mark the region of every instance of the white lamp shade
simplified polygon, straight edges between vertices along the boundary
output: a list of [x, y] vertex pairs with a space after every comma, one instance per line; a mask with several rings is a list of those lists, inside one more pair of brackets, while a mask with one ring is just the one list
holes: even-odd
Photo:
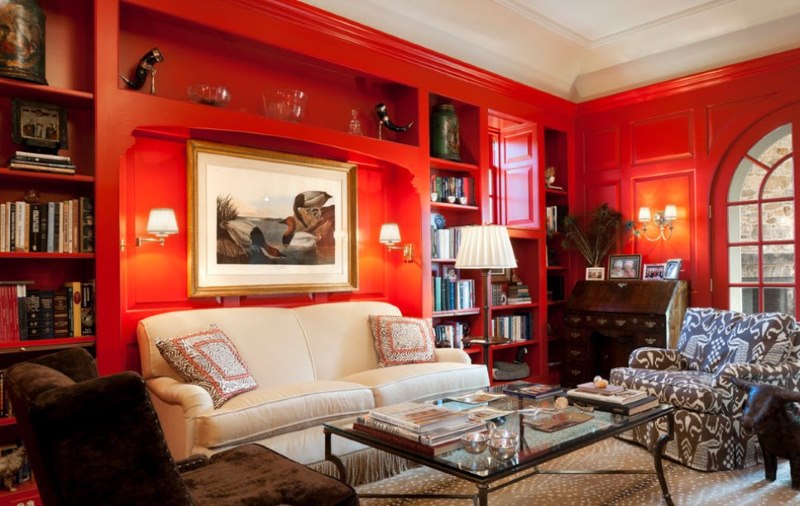
[[170, 208], [155, 208], [150, 210], [147, 226], [147, 232], [154, 235], [163, 236], [178, 233], [178, 227], [174, 210]]
[[665, 218], [669, 220], [675, 220], [677, 217], [677, 210], [675, 205], [666, 205], [664, 212], [664, 218]]
[[638, 216], [638, 220], [641, 222], [649, 222], [651, 218], [650, 208], [645, 206], [639, 208]]
[[399, 227], [397, 223], [384, 223], [381, 227], [379, 238], [379, 242], [382, 244], [392, 244], [399, 243], [401, 239]]
[[455, 264], [455, 268], [477, 269], [516, 268], [517, 264], [506, 226], [494, 225], [483, 225], [481, 226], [471, 226], [462, 228], [462, 236]]

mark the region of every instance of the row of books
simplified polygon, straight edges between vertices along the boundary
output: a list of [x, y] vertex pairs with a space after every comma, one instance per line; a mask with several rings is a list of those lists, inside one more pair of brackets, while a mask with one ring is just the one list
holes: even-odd
[[64, 156], [52, 154], [16, 151], [15, 155], [11, 156], [9, 167], [15, 170], [24, 170], [62, 174], [67, 174], [71, 175], [75, 174], [76, 168], [69, 156]]
[[519, 314], [498, 316], [491, 319], [491, 325], [492, 335], [497, 337], [509, 339], [511, 341], [520, 341], [530, 339], [532, 335], [531, 324], [531, 315], [528, 313], [523, 313]]
[[429, 455], [437, 455], [459, 448], [461, 444], [461, 436], [466, 433], [483, 430], [486, 426], [485, 422], [467, 412], [429, 404], [408, 402], [399, 404], [377, 408], [369, 411], [367, 415], [359, 416], [353, 425], [353, 429], [410, 449]]
[[462, 235], [462, 227], [454, 227], [452, 228], [432, 229], [432, 235], [431, 239], [432, 249], [432, 258], [442, 260], [452, 260], [456, 258]]
[[438, 324], [434, 326], [435, 343], [437, 347], [463, 349], [463, 339], [466, 337], [469, 330], [469, 326], [462, 322], [455, 321]]
[[92, 199], [84, 197], [59, 202], [31, 203], [20, 201], [0, 203], [0, 252], [89, 253], [94, 251], [94, 211]]
[[0, 283], [0, 341], [10, 341], [76, 337], [95, 334], [95, 281], [83, 282], [72, 281], [55, 290], [43, 290], [30, 288], [31, 281]]
[[454, 197], [456, 198], [465, 197], [468, 205], [474, 205], [475, 200], [474, 196], [475, 189], [474, 178], [466, 176], [443, 176], [433, 175], [431, 178], [431, 193], [436, 193], [438, 196], [438, 201], [447, 201], [447, 197]]
[[460, 310], [474, 308], [476, 303], [475, 298], [475, 281], [471, 279], [457, 279], [453, 280], [449, 277], [433, 276], [432, 279], [434, 302], [433, 311], [447, 311]]

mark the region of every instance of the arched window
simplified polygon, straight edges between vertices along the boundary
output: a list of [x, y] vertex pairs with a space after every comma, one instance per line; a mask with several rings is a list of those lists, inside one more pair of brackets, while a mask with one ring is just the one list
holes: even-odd
[[792, 123], [787, 123], [773, 130], [754, 144], [740, 160], [728, 187], [727, 202], [727, 228], [728, 308], [748, 313], [774, 311], [796, 315], [796, 292], [795, 179], [793, 157]]

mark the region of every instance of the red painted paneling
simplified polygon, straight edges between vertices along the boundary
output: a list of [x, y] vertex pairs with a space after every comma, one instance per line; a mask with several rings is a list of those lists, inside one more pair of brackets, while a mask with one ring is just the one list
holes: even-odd
[[[635, 239], [635, 252], [643, 255], [643, 263], [660, 263], [673, 258], [682, 258], [682, 271], [689, 272], [691, 267], [690, 262], [693, 257], [692, 252], [692, 242], [693, 238], [691, 234], [693, 219], [692, 207], [695, 199], [691, 173], [679, 173], [632, 180], [633, 190], [633, 204], [632, 209], [636, 212], [633, 216], [637, 216], [639, 207], [644, 206], [650, 207], [652, 216], [657, 211], [662, 211], [667, 204], [677, 205], [678, 218], [674, 223], [672, 234], [669, 240], [662, 240], [650, 241], [643, 237]], [[656, 237], [658, 229], [651, 221], [648, 225], [647, 236]], [[641, 229], [641, 223], [636, 223], [637, 229]]]
[[618, 128], [584, 132], [583, 136], [584, 140], [584, 150], [585, 156], [583, 166], [586, 173], [590, 172], [618, 168], [620, 164], [620, 137]]
[[586, 187], [584, 199], [586, 211], [590, 211], [595, 209], [606, 202], [611, 208], [619, 210], [622, 209], [621, 202], [621, 186], [619, 182], [611, 182], [609, 183], [596, 183], [591, 185], [591, 188]]
[[676, 114], [669, 114], [665, 116], [652, 118], [631, 123], [631, 147], [633, 165], [691, 157], [693, 152], [692, 137], [692, 115], [690, 111], [684, 111]]

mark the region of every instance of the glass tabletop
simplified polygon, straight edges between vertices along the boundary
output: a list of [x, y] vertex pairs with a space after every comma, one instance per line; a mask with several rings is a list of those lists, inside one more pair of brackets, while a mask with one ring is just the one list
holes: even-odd
[[510, 395], [505, 395], [487, 403], [467, 403], [454, 401], [447, 398], [427, 402], [459, 410], [481, 409], [508, 413], [492, 421], [498, 429], [506, 429], [520, 435], [519, 449], [512, 458], [505, 460], [494, 457], [488, 449], [478, 454], [469, 453], [461, 447], [438, 455], [426, 455], [365, 432], [354, 430], [352, 426], [357, 418], [350, 418], [326, 423], [325, 427], [332, 433], [379, 448], [385, 449], [432, 467], [476, 481], [497, 478], [526, 469], [668, 414], [674, 409], [669, 405], [662, 405], [632, 416], [625, 416], [597, 410], [587, 412], [574, 406], [559, 411], [553, 408], [553, 398], [538, 400]]

